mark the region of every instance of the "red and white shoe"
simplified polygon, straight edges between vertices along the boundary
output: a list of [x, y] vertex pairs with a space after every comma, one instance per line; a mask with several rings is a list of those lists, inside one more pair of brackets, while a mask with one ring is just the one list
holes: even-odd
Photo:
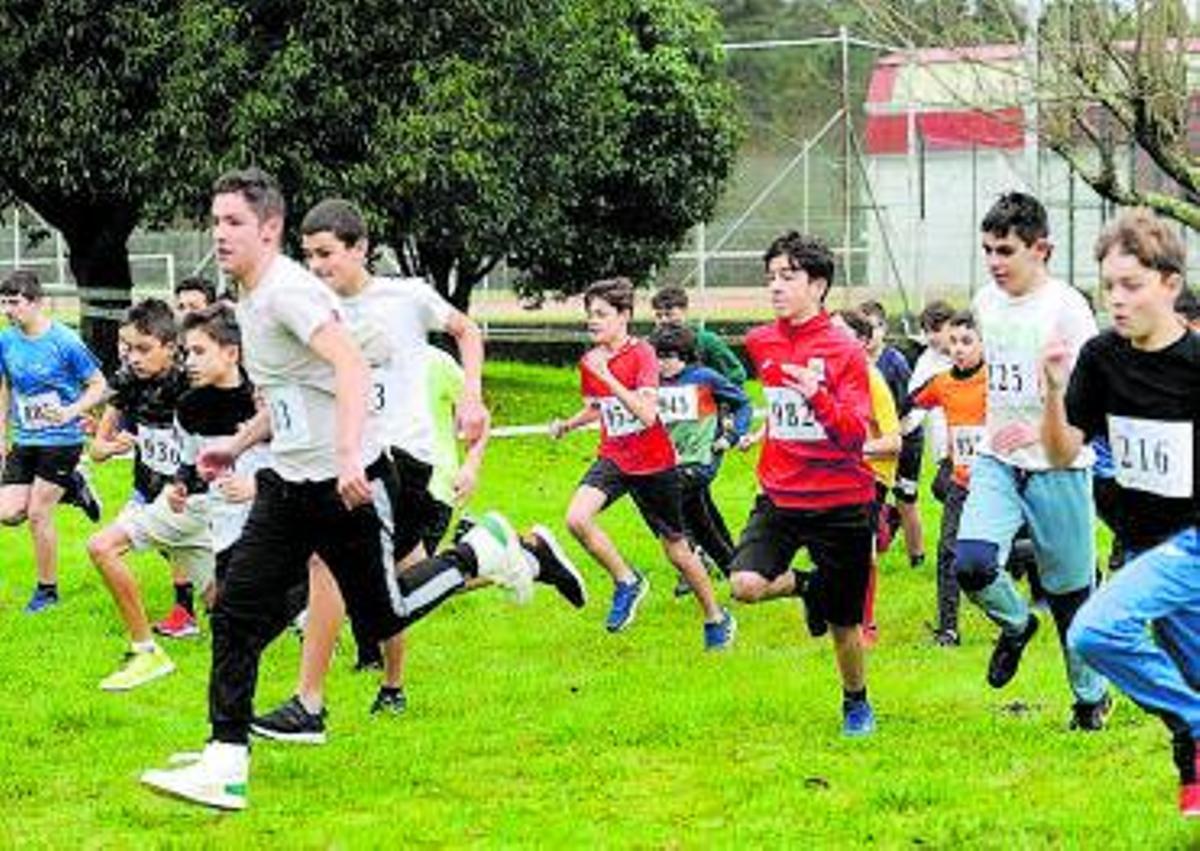
[[1180, 785], [1179, 804], [1179, 811], [1181, 816], [1185, 818], [1200, 818], [1200, 782]]
[[153, 625], [153, 632], [168, 638], [179, 639], [198, 636], [200, 632], [195, 617], [179, 604], [175, 604], [167, 616]]

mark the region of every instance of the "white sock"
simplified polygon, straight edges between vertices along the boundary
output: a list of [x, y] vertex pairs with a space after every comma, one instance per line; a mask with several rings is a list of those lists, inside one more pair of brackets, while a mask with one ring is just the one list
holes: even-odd
[[133, 652], [141, 654], [153, 652], [156, 648], [156, 642], [152, 639], [140, 642], [136, 641], [131, 642], [131, 645]]
[[522, 544], [521, 549], [522, 554], [526, 563], [530, 568], [533, 577], [536, 578], [540, 575], [540, 563], [535, 555]]

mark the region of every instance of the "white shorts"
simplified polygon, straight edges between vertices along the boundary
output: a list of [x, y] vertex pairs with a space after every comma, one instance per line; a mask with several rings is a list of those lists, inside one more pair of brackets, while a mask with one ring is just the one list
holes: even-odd
[[114, 523], [130, 539], [132, 550], [139, 551], [149, 549], [159, 550], [174, 565], [184, 569], [197, 589], [204, 590], [213, 580], [215, 569], [215, 559], [209, 522], [205, 512], [195, 510], [191, 500], [183, 513], [176, 513], [169, 507], [165, 491], [151, 503], [140, 505], [128, 503]]

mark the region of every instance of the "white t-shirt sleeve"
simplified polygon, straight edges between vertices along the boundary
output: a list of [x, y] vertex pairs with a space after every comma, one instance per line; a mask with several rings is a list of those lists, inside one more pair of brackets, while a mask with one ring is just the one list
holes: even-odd
[[1055, 330], [1066, 343], [1072, 355], [1072, 366], [1084, 344], [1098, 333], [1097, 323], [1084, 298], [1077, 292], [1064, 285], [1065, 291], [1069, 294]]
[[298, 339], [307, 345], [316, 331], [328, 321], [339, 318], [339, 307], [336, 297], [322, 286], [294, 286], [280, 288], [274, 293], [270, 303], [270, 310], [276, 320]]
[[425, 328], [429, 331], [445, 331], [455, 308], [446, 301], [436, 290], [432, 285], [418, 280], [412, 288], [418, 313]]

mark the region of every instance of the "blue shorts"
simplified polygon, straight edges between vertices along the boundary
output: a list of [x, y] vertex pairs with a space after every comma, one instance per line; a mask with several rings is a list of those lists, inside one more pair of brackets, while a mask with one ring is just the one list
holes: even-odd
[[979, 455], [972, 466], [969, 495], [963, 509], [958, 535], [958, 541], [980, 541], [996, 545], [998, 566], [1006, 564], [1013, 539], [1024, 523], [1028, 524], [1043, 586], [1050, 594], [1063, 594], [1089, 587], [1095, 571], [1094, 508], [1091, 489], [1091, 469], [1027, 471], [1005, 463], [989, 455]]

